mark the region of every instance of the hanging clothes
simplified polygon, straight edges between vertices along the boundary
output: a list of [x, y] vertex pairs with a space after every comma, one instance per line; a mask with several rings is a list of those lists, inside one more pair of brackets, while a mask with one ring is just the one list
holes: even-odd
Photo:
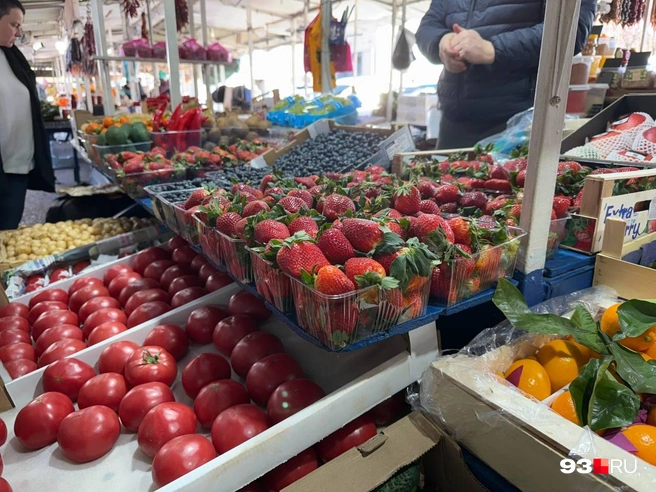
[[[313, 76], [313, 90], [316, 92], [322, 92], [321, 69], [321, 40], [322, 36], [321, 21], [321, 11], [308, 26], [305, 31], [304, 50], [304, 63], [306, 72], [311, 72]], [[330, 65], [331, 83], [331, 88], [336, 88], [335, 66], [332, 60]]]

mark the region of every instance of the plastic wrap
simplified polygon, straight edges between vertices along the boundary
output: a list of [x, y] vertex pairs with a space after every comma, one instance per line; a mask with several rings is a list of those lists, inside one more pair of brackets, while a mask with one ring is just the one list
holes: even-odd
[[[558, 336], [530, 333], [512, 326], [507, 320], [495, 327], [484, 330], [457, 354], [439, 357], [423, 375], [418, 392], [411, 393], [408, 399], [413, 405], [430, 414], [457, 440], [466, 443], [480, 438], [498, 426], [527, 428], [529, 433], [543, 436], [542, 443], [553, 446], [556, 453], [563, 448], [570, 449], [569, 456], [572, 460], [600, 458], [615, 458], [619, 456], [627, 460], [629, 469], [634, 467], [632, 455], [623, 453], [619, 448], [628, 449], [619, 442], [601, 438], [587, 427], [583, 428], [558, 415], [550, 407], [553, 402], [568, 386], [562, 388], [540, 402], [526, 394], [499, 375], [507, 369], [513, 361], [534, 355], [539, 347]], [[579, 305], [583, 305], [594, 318], [598, 319], [606, 308], [619, 301], [616, 292], [607, 287], [596, 287], [549, 300], [530, 308], [534, 314], [554, 314], [566, 317]], [[637, 474], [644, 474], [631, 479], [632, 484], [636, 478], [645, 485], [644, 490], [656, 490], [656, 468], [637, 458]], [[633, 490], [627, 484], [617, 490]], [[645, 417], [646, 412], [641, 409], [638, 418]], [[611, 435], [616, 431], [611, 428], [606, 434]]]

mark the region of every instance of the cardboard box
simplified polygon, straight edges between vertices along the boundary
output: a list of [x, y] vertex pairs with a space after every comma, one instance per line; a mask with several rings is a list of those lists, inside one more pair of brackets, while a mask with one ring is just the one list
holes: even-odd
[[438, 105], [438, 99], [437, 95], [422, 94], [415, 96], [401, 96], [398, 98], [396, 122], [420, 126], [426, 126], [428, 121], [428, 115], [430, 111]]
[[[409, 128], [406, 126], [393, 133], [391, 129], [365, 128], [354, 126], [345, 126], [336, 124], [333, 120], [320, 120], [299, 132], [290, 143], [279, 149], [271, 149], [250, 162], [252, 167], [261, 168], [274, 165], [276, 160], [285, 155], [293, 148], [310, 139], [315, 139], [318, 135], [340, 130], [351, 132], [360, 132], [377, 133], [388, 138], [379, 144], [379, 151], [369, 158], [353, 167], [353, 169], [361, 169], [377, 164], [389, 170], [394, 155], [401, 152], [408, 152], [414, 150], [414, 143]], [[352, 169], [343, 169], [347, 171]]]
[[421, 459], [426, 480], [441, 491], [453, 492], [460, 491], [476, 492], [485, 490], [469, 471], [465, 464], [457, 444], [420, 412], [414, 412], [389, 426], [361, 446], [350, 450], [284, 489], [284, 492], [305, 492], [310, 491], [333, 492], [370, 492], [388, 480], [402, 468]]

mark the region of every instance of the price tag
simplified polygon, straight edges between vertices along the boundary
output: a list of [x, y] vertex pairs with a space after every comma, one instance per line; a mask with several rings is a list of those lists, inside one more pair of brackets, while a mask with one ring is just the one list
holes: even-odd
[[651, 201], [649, 208], [648, 215], [648, 220], [652, 220], [656, 219], [656, 198]]
[[392, 160], [395, 154], [414, 150], [414, 144], [409, 130], [406, 126], [403, 130], [397, 132], [382, 144], [387, 155], [390, 161]]

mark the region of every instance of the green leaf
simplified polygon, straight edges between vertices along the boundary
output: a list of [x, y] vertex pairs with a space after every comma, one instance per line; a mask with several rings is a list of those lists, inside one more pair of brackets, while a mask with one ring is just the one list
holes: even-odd
[[396, 278], [388, 276], [387, 276], [382, 279], [381, 284], [380, 284], [382, 289], [386, 290], [390, 290], [399, 287], [399, 282]]
[[634, 299], [625, 302], [621, 304], [617, 311], [621, 332], [625, 336], [614, 337], [615, 341], [625, 337], [630, 337], [640, 336], [653, 326], [656, 325], [656, 302], [649, 300], [645, 300]]
[[589, 406], [594, 387], [595, 379], [600, 362], [598, 359], [591, 359], [582, 369], [578, 376], [570, 383], [569, 390], [572, 397], [579, 422], [582, 426], [588, 425]]
[[611, 353], [615, 358], [618, 374], [636, 393], [656, 393], [656, 365], [650, 364], [643, 359], [641, 355], [615, 342], [610, 342], [608, 346]]
[[571, 320], [577, 327], [584, 331], [591, 332], [596, 332], [598, 327], [598, 323], [594, 321], [593, 317], [589, 312], [583, 305], [579, 304], [575, 309], [573, 316], [572, 314]]
[[579, 304], [575, 309], [571, 319], [572, 322], [579, 330], [572, 333], [573, 338], [579, 343], [603, 355], [610, 355], [605, 343], [600, 333], [599, 323], [595, 321], [590, 313], [584, 306]]
[[593, 392], [593, 396], [589, 408], [589, 420], [588, 424], [593, 431], [627, 426], [633, 423], [640, 407], [640, 398], [628, 387], [620, 383], [606, 370], [610, 361], [601, 365], [597, 375], [596, 383]]
[[384, 232], [382, 241], [378, 245], [375, 250], [375, 254], [379, 255], [390, 254], [395, 252], [405, 246], [405, 243], [402, 238], [395, 233], [391, 232], [388, 228], [381, 226], [381, 228], [387, 229], [388, 232]]
[[314, 288], [315, 282], [315, 276], [303, 269], [301, 269], [301, 281], [312, 288]]

